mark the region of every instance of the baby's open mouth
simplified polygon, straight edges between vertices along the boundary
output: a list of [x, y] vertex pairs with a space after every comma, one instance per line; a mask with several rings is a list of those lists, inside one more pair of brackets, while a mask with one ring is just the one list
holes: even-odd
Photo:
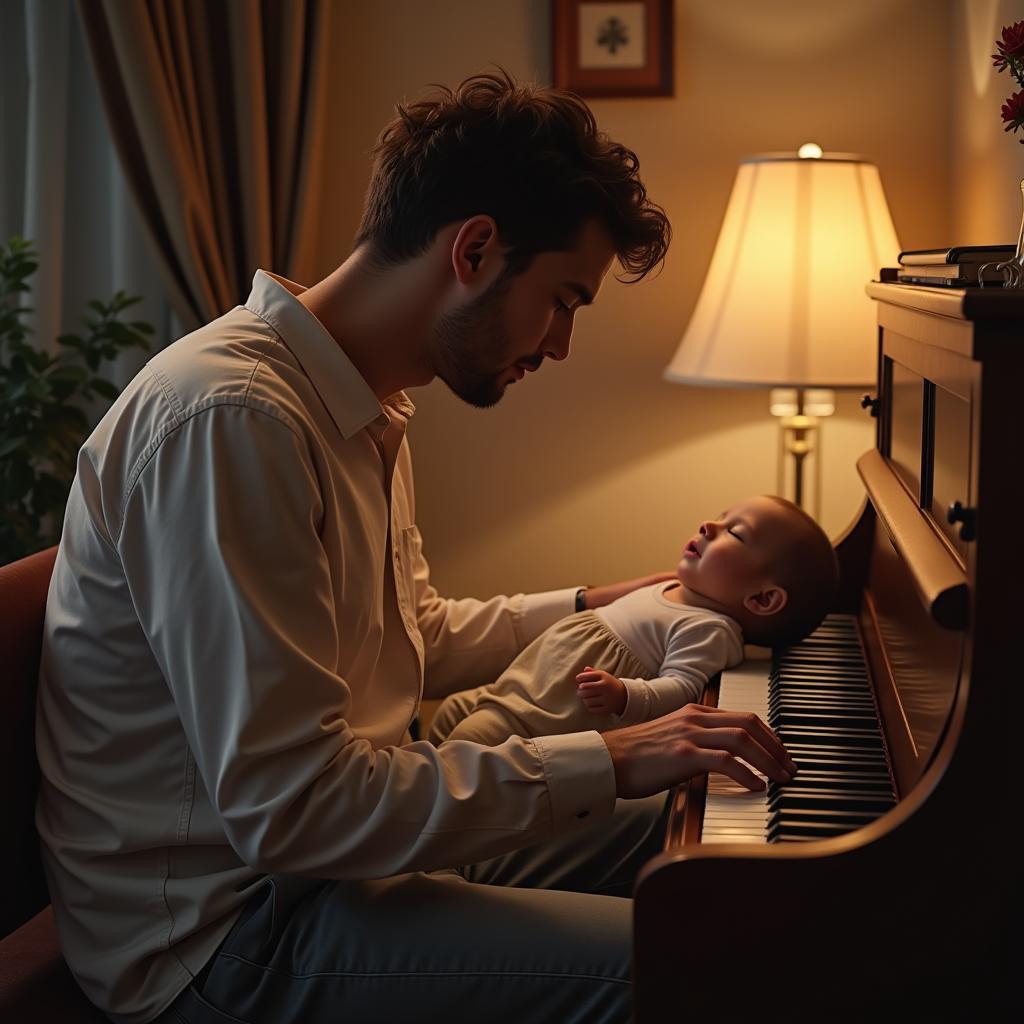
[[693, 556], [699, 558], [701, 557], [699, 549], [696, 543], [692, 540], [686, 545], [685, 553]]

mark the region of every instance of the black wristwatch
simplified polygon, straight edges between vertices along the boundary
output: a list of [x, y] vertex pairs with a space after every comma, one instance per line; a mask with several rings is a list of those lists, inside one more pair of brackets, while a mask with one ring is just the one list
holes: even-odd
[[575, 597], [575, 612], [578, 613], [587, 610], [585, 600], [585, 595], [586, 587], [582, 587], [577, 590]]

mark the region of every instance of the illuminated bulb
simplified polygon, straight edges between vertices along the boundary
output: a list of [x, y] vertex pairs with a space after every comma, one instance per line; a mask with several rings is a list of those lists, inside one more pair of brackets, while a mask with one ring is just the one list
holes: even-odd
[[820, 159], [823, 154], [821, 147], [814, 143], [806, 143], [801, 145], [798, 151], [798, 156], [803, 159]]

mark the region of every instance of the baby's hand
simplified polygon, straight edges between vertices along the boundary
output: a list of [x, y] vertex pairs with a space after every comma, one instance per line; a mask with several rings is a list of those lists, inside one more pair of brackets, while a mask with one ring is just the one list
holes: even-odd
[[627, 701], [627, 693], [625, 685], [621, 680], [607, 672], [588, 667], [576, 676], [578, 696], [587, 710], [596, 713], [609, 713], [621, 715], [625, 709]]

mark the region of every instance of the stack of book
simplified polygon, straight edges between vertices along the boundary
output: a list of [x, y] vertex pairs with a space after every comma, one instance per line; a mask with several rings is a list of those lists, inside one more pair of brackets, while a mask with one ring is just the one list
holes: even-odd
[[900, 253], [897, 279], [900, 283], [945, 287], [976, 287], [989, 284], [1001, 284], [1005, 279], [1004, 274], [992, 267], [983, 271], [979, 281], [979, 273], [985, 265], [1007, 261], [1015, 256], [1016, 246], [1007, 244], [988, 246], [961, 246], [952, 248], [905, 251]]

